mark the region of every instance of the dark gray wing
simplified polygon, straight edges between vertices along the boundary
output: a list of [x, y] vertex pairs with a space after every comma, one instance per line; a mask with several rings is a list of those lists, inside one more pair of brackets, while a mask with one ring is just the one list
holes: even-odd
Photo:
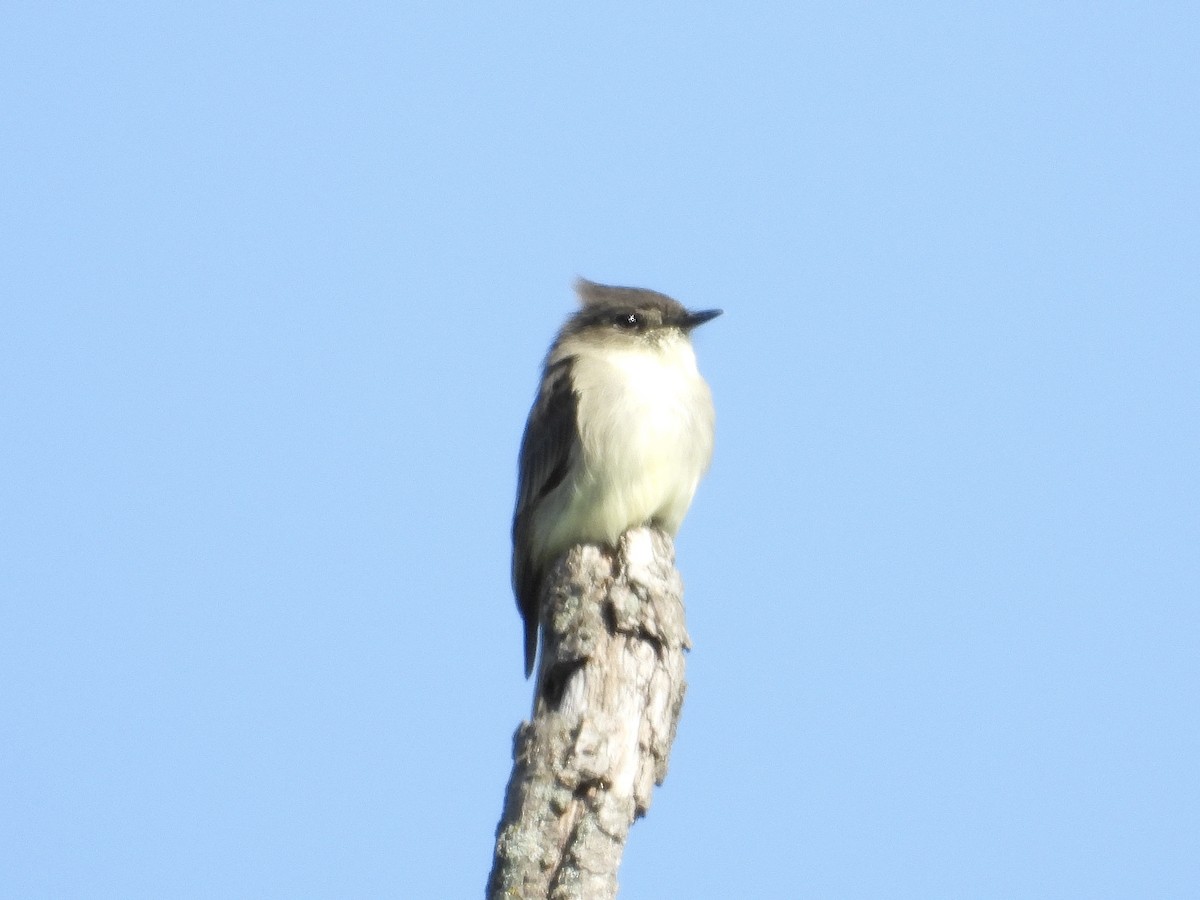
[[533, 516], [540, 502], [561, 483], [570, 470], [577, 445], [576, 400], [570, 377], [571, 358], [566, 358], [547, 366], [538, 395], [529, 415], [520, 451], [517, 497], [512, 529], [513, 542], [512, 581], [518, 608], [524, 623], [524, 655], [526, 678], [531, 674], [537, 649], [540, 583], [543, 574], [530, 551]]

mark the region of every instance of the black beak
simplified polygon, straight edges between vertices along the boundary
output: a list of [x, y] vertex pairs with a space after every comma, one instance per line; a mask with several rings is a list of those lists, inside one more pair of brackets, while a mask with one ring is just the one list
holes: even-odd
[[712, 310], [708, 310], [689, 312], [684, 316], [681, 322], [681, 326], [685, 331], [689, 331], [700, 325], [705, 323], [713, 319], [722, 314], [723, 310], [717, 309]]

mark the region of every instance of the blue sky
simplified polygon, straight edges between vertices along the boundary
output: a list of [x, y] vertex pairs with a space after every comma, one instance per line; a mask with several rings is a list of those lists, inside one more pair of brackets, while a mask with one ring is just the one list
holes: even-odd
[[1200, 301], [1200, 18], [1193, 4], [342, 4], [121, 4], [12, 7], [0, 36], [0, 421], [0, 895], [13, 898], [464, 897], [483, 891], [515, 727], [529, 707], [507, 565], [517, 446], [545, 347], [569, 309], [574, 276], [654, 288], [726, 315], [697, 333], [697, 350], [719, 409], [716, 460], [677, 542], [691, 628], [690, 687], [667, 781], [630, 837], [621, 897], [1193, 897], [1200, 894]]

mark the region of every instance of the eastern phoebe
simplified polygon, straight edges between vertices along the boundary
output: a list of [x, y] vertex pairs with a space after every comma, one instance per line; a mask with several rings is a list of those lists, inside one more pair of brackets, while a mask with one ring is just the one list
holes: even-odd
[[607, 286], [580, 279], [575, 286], [582, 307], [565, 321], [547, 355], [537, 396], [529, 415], [521, 446], [517, 498], [513, 522], [512, 582], [524, 626], [524, 657], [526, 677], [532, 673], [537, 647], [541, 585], [544, 574], [557, 557], [577, 543], [614, 545], [625, 530], [644, 525], [656, 526], [675, 536], [711, 458], [715, 416], [709, 387], [699, 373], [690, 340], [690, 330], [722, 313], [718, 310], [691, 312], [671, 297], [650, 290]]

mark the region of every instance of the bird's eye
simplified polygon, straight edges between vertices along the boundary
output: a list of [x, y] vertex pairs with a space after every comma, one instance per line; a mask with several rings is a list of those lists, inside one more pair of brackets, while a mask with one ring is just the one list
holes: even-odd
[[614, 326], [626, 330], [635, 330], [641, 323], [641, 318], [637, 313], [631, 312], [623, 312], [615, 316], [613, 322]]

